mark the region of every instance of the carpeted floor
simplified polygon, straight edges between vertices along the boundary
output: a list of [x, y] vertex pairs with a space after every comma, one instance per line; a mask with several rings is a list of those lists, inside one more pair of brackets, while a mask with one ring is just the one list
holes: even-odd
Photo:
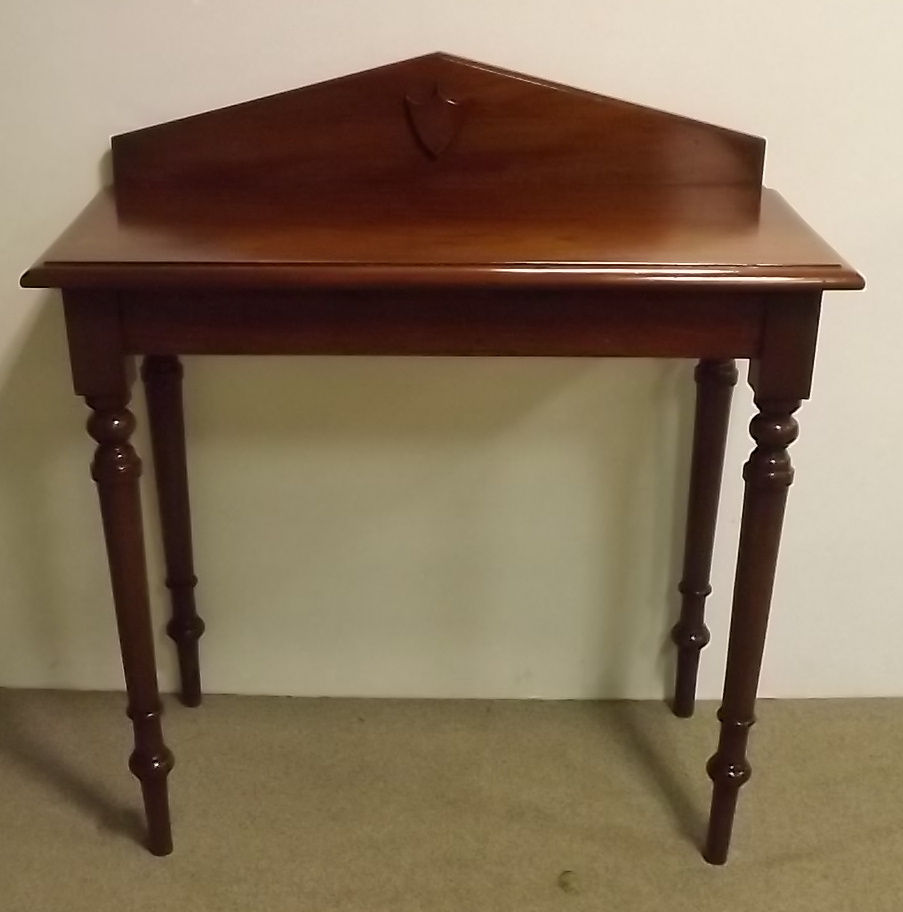
[[767, 912], [901, 912], [903, 899], [903, 700], [763, 702], [750, 753], [755, 773], [742, 795], [733, 853], [726, 868], [711, 868], [697, 854], [710, 794], [703, 767], [717, 737], [712, 704], [701, 705], [695, 720], [677, 720], [660, 704], [334, 700], [211, 697], [196, 711], [167, 698], [166, 735], [178, 761], [170, 779], [176, 849], [169, 858], [153, 858], [140, 847], [140, 793], [125, 764], [131, 741], [121, 695], [0, 690], [0, 908], [5, 912], [138, 912], [177, 909], [186, 912], [331, 912], [516, 912], [567, 910]]

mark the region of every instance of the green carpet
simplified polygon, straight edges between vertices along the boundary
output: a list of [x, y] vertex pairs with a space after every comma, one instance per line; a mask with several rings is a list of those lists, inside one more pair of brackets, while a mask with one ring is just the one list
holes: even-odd
[[5, 912], [162, 912], [283, 912], [345, 910], [349, 912], [530, 912], [534, 910], [748, 912], [899, 912], [903, 907], [903, 700], [762, 702], [752, 741], [753, 780], [742, 792], [731, 860], [725, 868], [710, 868], [698, 855], [710, 794], [703, 766], [718, 736], [712, 704], [702, 704], [693, 720], [677, 720], [661, 704], [362, 700], [208, 697], [201, 709], [187, 710], [169, 697], [163, 725], [177, 764], [170, 778], [176, 852], [168, 858], [154, 859], [135, 841], [141, 838], [140, 792], [126, 768], [131, 736], [120, 694], [0, 691], [0, 908]]

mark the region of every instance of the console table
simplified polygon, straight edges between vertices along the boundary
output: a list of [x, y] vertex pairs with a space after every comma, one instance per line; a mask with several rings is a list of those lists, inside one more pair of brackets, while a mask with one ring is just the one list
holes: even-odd
[[776, 192], [762, 187], [764, 140], [443, 54], [433, 54], [112, 138], [113, 186], [102, 191], [22, 280], [23, 286], [61, 288], [75, 391], [89, 406], [88, 432], [97, 444], [91, 470], [99, 495], [135, 747], [128, 765], [141, 784], [152, 854], [172, 851], [167, 782], [174, 760], [163, 738], [148, 594], [139, 487], [141, 462], [130, 442], [135, 422], [128, 408], [136, 355], [142, 357], [172, 617], [166, 629], [178, 648], [183, 703], [201, 703], [198, 641], [205, 627], [196, 610], [179, 356], [220, 354], [447, 355], [698, 358], [696, 408], [680, 619], [671, 631], [678, 653], [674, 713], [693, 713], [699, 653], [710, 638], [704, 620], [729, 409], [737, 358], [747, 359], [757, 413], [749, 427], [755, 446], [744, 469], [745, 493], [718, 746], [707, 767], [714, 793], [704, 857], [715, 865], [726, 861], [739, 788], [751, 777], [747, 753], [787, 491], [794, 477], [787, 449], [798, 433], [794, 414], [809, 394], [822, 292], [863, 287], [863, 279], [811, 230]]

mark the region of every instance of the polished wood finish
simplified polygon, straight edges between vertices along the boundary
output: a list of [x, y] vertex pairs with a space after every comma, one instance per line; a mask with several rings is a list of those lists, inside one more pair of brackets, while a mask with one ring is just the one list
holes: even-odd
[[[300, 290], [427, 288], [431, 290], [647, 288], [650, 283], [682, 288], [752, 290], [776, 286], [806, 289], [861, 288], [860, 277], [773, 191], [731, 187], [625, 188], [575, 188], [565, 191], [538, 185], [504, 198], [499, 189], [483, 190], [469, 204], [465, 195], [447, 197], [432, 189], [409, 200], [400, 194], [389, 199], [347, 190], [345, 195], [296, 198], [294, 194], [250, 196], [218, 189], [151, 198], [130, 208], [118, 205], [111, 190], [103, 190], [22, 280], [27, 287], [201, 288]], [[443, 156], [436, 165], [444, 167], [451, 159]]]
[[797, 437], [798, 427], [792, 413], [801, 405], [800, 400], [756, 401], [760, 411], [749, 428], [757, 445], [744, 469], [745, 492], [723, 702], [718, 714], [721, 732], [717, 750], [707, 764], [707, 771], [714, 784], [710, 821], [704, 856], [711, 864], [723, 864], [727, 858], [738, 791], [750, 779], [751, 769], [746, 754], [749, 731], [755, 720], [754, 711], [787, 492], [794, 476], [787, 448]]
[[174, 765], [172, 755], [164, 743], [160, 719], [162, 709], [158, 692], [147, 588], [144, 546], [140, 531], [142, 521], [138, 479], [141, 473], [141, 462], [129, 442], [134, 426], [134, 419], [122, 398], [86, 397], [93, 414], [88, 422], [88, 431], [98, 445], [90, 472], [97, 485], [108, 556], [128, 700], [127, 712], [134, 729], [135, 747], [129, 759], [129, 769], [140, 781], [148, 824], [148, 844], [152, 854], [165, 855], [172, 851], [166, 778]]
[[764, 312], [763, 343], [759, 357], [751, 361], [749, 377], [758, 411], [749, 428], [756, 446], [743, 469], [745, 488], [722, 705], [718, 713], [721, 729], [717, 750], [706, 766], [714, 786], [704, 857], [712, 864], [723, 864], [727, 860], [738, 793], [752, 774], [746, 754], [749, 732], [755, 721], [754, 711], [787, 496], [795, 475], [787, 447], [797, 439], [798, 427], [794, 414], [810, 393], [820, 311], [820, 295], [771, 302]]
[[465, 116], [465, 108], [461, 103], [446, 95], [437, 80], [430, 90], [418, 96], [406, 93], [405, 104], [410, 125], [414, 135], [426, 154], [435, 159], [445, 152], [456, 137], [464, 122]]
[[700, 361], [695, 372], [697, 390], [683, 574], [679, 589], [682, 598], [680, 618], [672, 630], [672, 638], [678, 649], [678, 655], [673, 710], [678, 717], [691, 717], [694, 711], [700, 651], [709, 643], [710, 633], [704, 621], [705, 600], [711, 593], [710, 576], [732, 394], [738, 375], [734, 359]]
[[[528, 288], [675, 285], [860, 287], [861, 279], [775, 192], [761, 188], [764, 140], [439, 53], [317, 85], [113, 137], [114, 187], [102, 191], [22, 282], [36, 286], [311, 288], [486, 287]], [[428, 140], [411, 129], [411, 102], [433, 98], [454, 100], [449, 127], [423, 123]]]
[[313, 295], [257, 293], [252, 312], [244, 295], [228, 290], [210, 293], [132, 292], [121, 312], [122, 333], [127, 351], [192, 354], [327, 354], [556, 356], [583, 357], [613, 356], [678, 357], [736, 355], [754, 357], [762, 340], [761, 298], [749, 295], [739, 301], [727, 295], [703, 299], [681, 290], [649, 297], [637, 291], [599, 295], [560, 292], [553, 297], [531, 291], [519, 292], [411, 292], [405, 289], [392, 292], [335, 292]]
[[[400, 190], [411, 199], [425, 190], [445, 190], [447, 197], [499, 188], [506, 197], [527, 187], [672, 186], [716, 185], [761, 188], [765, 140], [442, 53], [436, 53], [113, 137], [112, 153], [116, 192], [122, 198], [203, 190], [249, 191], [257, 198], [261, 191], [319, 193], [324, 190], [388, 198]], [[431, 96], [452, 102], [452, 130], [444, 154], [423, 155], [423, 138], [410, 130], [411, 103], [428, 103]], [[445, 118], [434, 107], [430, 131]], [[467, 204], [480, 203], [473, 194]]]
[[148, 826], [148, 847], [155, 856], [172, 852], [172, 842], [166, 779], [173, 766], [173, 757], [163, 739], [161, 724], [162, 705], [159, 697], [149, 603], [139, 481], [143, 466], [131, 443], [136, 420], [128, 409], [134, 366], [116, 343], [118, 335], [116, 301], [69, 291], [64, 299], [75, 390], [84, 397], [92, 412], [86, 427], [97, 445], [90, 471], [98, 490], [128, 700], [127, 713], [134, 727], [134, 749], [129, 759], [129, 768], [140, 782]]
[[171, 849], [165, 780], [173, 761], [162, 739], [147, 590], [138, 483], [141, 464], [130, 443], [134, 422], [128, 410], [134, 355], [147, 355], [144, 367], [173, 616], [169, 629], [178, 646], [185, 702], [200, 700], [197, 642], [203, 627], [195, 609], [179, 354], [335, 354], [678, 357], [700, 359], [681, 618], [673, 635], [680, 649], [675, 712], [692, 712], [710, 566], [734, 358], [747, 358], [759, 413], [751, 428], [756, 447], [745, 469], [746, 488], [719, 745], [708, 767], [714, 786], [705, 858], [716, 864], [726, 859], [739, 787], [750, 777], [745, 748], [753, 716], [787, 487], [792, 477], [787, 448], [797, 432], [793, 413], [809, 395], [821, 296], [825, 290], [862, 288], [863, 280], [776, 193], [762, 187], [763, 140], [457, 58], [436, 54], [113, 138], [114, 187], [104, 189], [21, 281], [27, 287], [62, 287], [75, 389], [94, 411], [88, 426], [98, 445], [95, 463], [136, 748], [130, 765], [143, 786], [152, 852]]
[[182, 393], [183, 366], [175, 356], [148, 356], [143, 361], [142, 376], [145, 387], [166, 569], [166, 585], [171, 594], [172, 616], [167, 626], [167, 633], [177, 646], [180, 673], [182, 702], [191, 708], [200, 705], [202, 699], [198, 649], [198, 642], [205, 629], [204, 621], [197, 615], [194, 591], [198, 581], [194, 571]]

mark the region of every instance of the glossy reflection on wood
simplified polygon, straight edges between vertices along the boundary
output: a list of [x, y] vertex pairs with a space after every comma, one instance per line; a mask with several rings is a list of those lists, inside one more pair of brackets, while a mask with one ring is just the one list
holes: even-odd
[[142, 465], [130, 442], [135, 423], [125, 397], [88, 397], [87, 402], [93, 411], [88, 423], [88, 432], [98, 444], [90, 472], [97, 485], [106, 542], [128, 700], [128, 715], [133, 724], [135, 745], [129, 760], [129, 769], [140, 780], [148, 826], [148, 847], [154, 855], [165, 855], [173, 851], [167, 792], [167, 777], [173, 766], [173, 757], [163, 740], [160, 718], [162, 711], [158, 690], [149, 606], [139, 487]]
[[798, 426], [792, 414], [801, 406], [798, 401], [757, 401], [760, 413], [752, 420], [750, 431], [757, 445], [744, 469], [745, 491], [723, 701], [718, 714], [721, 730], [717, 751], [708, 762], [707, 769], [714, 786], [705, 857], [711, 864], [723, 864], [727, 858], [739, 789], [750, 779], [751, 769], [746, 753], [749, 731], [755, 721], [754, 709], [765, 640], [786, 499], [794, 475], [787, 447], [797, 438]]
[[704, 621], [705, 602], [711, 591], [710, 578], [717, 516], [733, 388], [737, 381], [737, 368], [734, 359], [700, 361], [695, 372], [697, 390], [683, 574], [679, 588], [682, 598], [680, 618], [672, 631], [672, 638], [678, 649], [678, 655], [673, 710], [678, 717], [690, 717], [694, 713], [700, 652], [710, 641], [710, 633]]
[[144, 367], [172, 614], [169, 631], [178, 648], [184, 702], [195, 706], [202, 699], [197, 647], [204, 623], [197, 617], [179, 355], [477, 355], [529, 357], [663, 357], [700, 359], [681, 615], [673, 633], [679, 654], [674, 710], [682, 716], [693, 712], [699, 652], [708, 635], [703, 621], [735, 358], [747, 358], [760, 414], [751, 425], [756, 447], [745, 472], [746, 488], [719, 746], [708, 767], [715, 786], [705, 856], [715, 864], [726, 859], [739, 787], [750, 775], [745, 746], [753, 715], [790, 466], [786, 451], [797, 430], [792, 414], [809, 393], [822, 291], [861, 288], [864, 281], [775, 192], [762, 187], [763, 139], [443, 54], [433, 54], [113, 138], [114, 187], [104, 189], [22, 279], [23, 286], [62, 288], [74, 388], [95, 410], [89, 426], [98, 447], [95, 463], [135, 744], [130, 766], [142, 783], [152, 852], [171, 850], [166, 777], [173, 763], [161, 733], [138, 486], [140, 463], [129, 442], [134, 422], [128, 410], [135, 354], [147, 356]]
[[182, 393], [183, 366], [175, 356], [149, 356], [144, 359], [142, 373], [145, 386], [166, 569], [166, 585], [171, 594], [172, 616], [167, 626], [167, 633], [176, 644], [179, 664], [182, 702], [191, 708], [200, 705], [202, 699], [198, 648], [198, 641], [205, 629], [204, 621], [197, 614], [195, 602], [196, 577], [194, 571]]

